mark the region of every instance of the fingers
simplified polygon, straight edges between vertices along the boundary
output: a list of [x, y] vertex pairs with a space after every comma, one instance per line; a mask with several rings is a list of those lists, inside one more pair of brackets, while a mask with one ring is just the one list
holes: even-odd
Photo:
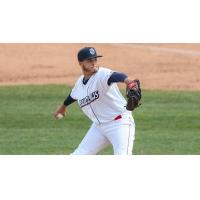
[[134, 80], [132, 81], [127, 85], [129, 89], [135, 88], [137, 84], [136, 83]]
[[53, 116], [57, 119], [63, 119], [61, 118], [65, 117], [65, 113], [63, 114], [64, 113], [59, 113], [55, 112], [57, 113], [53, 113]]
[[59, 113], [54, 117], [57, 119], [61, 119], [65, 116], [63, 114]]
[[138, 86], [138, 82], [139, 80], [138, 79], [132, 80], [128, 78], [124, 80], [125, 83], [129, 89], [137, 88]]
[[59, 107], [58, 108], [56, 111], [56, 112], [53, 113], [53, 116], [57, 119], [62, 119], [66, 114], [66, 106], [62, 105]]

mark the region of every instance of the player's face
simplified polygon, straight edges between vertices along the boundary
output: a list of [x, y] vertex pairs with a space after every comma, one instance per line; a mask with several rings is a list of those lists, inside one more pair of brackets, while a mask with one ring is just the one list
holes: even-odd
[[84, 74], [89, 75], [91, 75], [97, 72], [98, 70], [97, 62], [97, 58], [93, 58], [91, 59], [85, 60], [81, 62], [80, 63], [81, 66]]

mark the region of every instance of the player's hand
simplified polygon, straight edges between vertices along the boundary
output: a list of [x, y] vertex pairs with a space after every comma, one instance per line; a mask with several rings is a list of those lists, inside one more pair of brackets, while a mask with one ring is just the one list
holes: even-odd
[[136, 85], [135, 80], [132, 80], [128, 78], [127, 77], [124, 81], [124, 82], [127, 86], [130, 90], [131, 89], [135, 87]]
[[53, 113], [53, 116], [57, 119], [62, 119], [66, 114], [66, 106], [64, 105], [60, 105], [62, 106], [59, 106], [57, 110]]

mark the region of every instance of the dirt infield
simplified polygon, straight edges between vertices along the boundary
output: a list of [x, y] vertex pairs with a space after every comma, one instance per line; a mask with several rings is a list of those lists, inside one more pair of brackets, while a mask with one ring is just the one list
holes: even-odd
[[117, 43], [115, 44], [0, 44], [0, 85], [31, 84], [43, 84], [52, 83], [73, 85], [75, 81], [81, 73], [81, 71], [76, 59], [77, 50], [85, 46], [94, 46], [99, 54], [105, 56], [99, 60], [99, 64], [110, 68], [114, 70], [125, 72], [132, 78], [139, 78], [141, 81], [144, 89], [178, 90], [200, 90], [200, 44], [127, 44]]

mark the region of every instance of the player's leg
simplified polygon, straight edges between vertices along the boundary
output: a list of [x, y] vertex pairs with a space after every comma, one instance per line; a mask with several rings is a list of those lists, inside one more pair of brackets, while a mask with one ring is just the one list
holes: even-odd
[[116, 155], [132, 155], [133, 145], [135, 137], [135, 125], [133, 120], [131, 118], [128, 123], [122, 123], [115, 121], [117, 122], [112, 123], [112, 127], [110, 124], [106, 131], [106, 135], [109, 140], [112, 144], [115, 156]]
[[115, 156], [116, 155], [132, 155], [134, 139], [135, 139], [135, 128], [131, 125], [121, 125], [117, 130], [116, 136], [115, 134], [114, 137], [111, 138], [112, 143]]
[[103, 135], [101, 133], [96, 126], [96, 125], [93, 124], [81, 142], [78, 147], [72, 154], [73, 155], [94, 155], [96, 154], [110, 144], [109, 140]]

